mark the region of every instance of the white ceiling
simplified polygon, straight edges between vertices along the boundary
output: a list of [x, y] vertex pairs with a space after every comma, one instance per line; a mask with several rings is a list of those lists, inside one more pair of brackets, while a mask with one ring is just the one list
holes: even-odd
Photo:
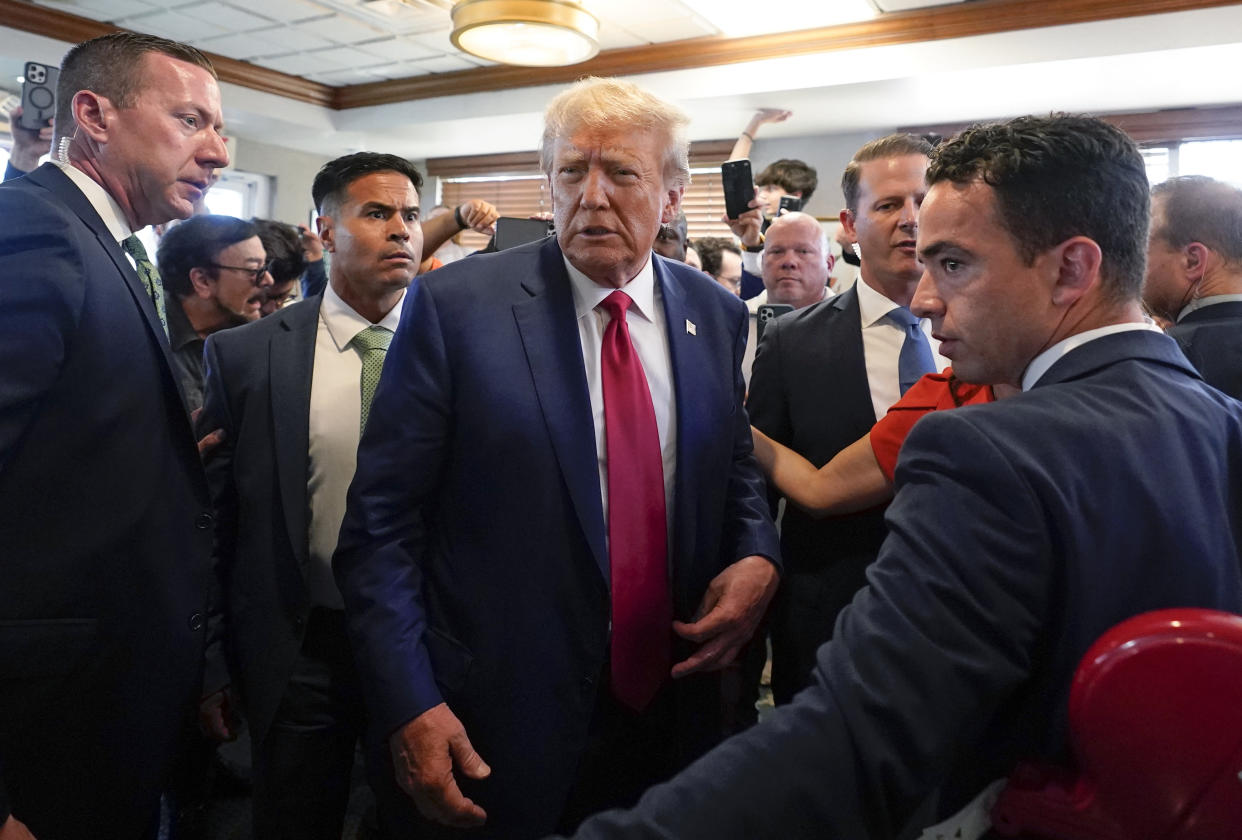
[[[1050, 110], [1110, 112], [1242, 102], [1242, 3], [1219, 8], [948, 40], [829, 53], [697, 69], [688, 49], [685, 70], [648, 74], [635, 80], [683, 106], [690, 115], [693, 140], [734, 137], [757, 106], [793, 108], [794, 119], [764, 128], [764, 139], [890, 129], [899, 125], [960, 121]], [[486, 62], [457, 53], [448, 42], [449, 17], [442, 0], [432, 0], [393, 23], [364, 10], [364, 0], [208, 0], [37, 0], [41, 5], [183, 40], [214, 52], [335, 85], [478, 67]], [[528, 150], [538, 143], [542, 108], [560, 85], [445, 97], [335, 112], [226, 84], [225, 105], [230, 134], [328, 155], [365, 148], [396, 152], [413, 158]], [[585, 0], [600, 18], [604, 49], [715, 34], [714, 28], [676, 0]], [[68, 45], [0, 27], [0, 74], [16, 73], [25, 59], [57, 63]], [[782, 0], [758, 0], [769, 14], [778, 14]]]

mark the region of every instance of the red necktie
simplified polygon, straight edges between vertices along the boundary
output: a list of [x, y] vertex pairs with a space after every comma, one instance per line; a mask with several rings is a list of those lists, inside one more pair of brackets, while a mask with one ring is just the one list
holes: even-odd
[[670, 674], [672, 606], [668, 580], [666, 511], [662, 458], [654, 409], [644, 371], [630, 338], [625, 312], [633, 301], [622, 291], [614, 291], [601, 304], [611, 316], [603, 335], [601, 360], [606, 431], [611, 598], [612, 602], [611, 679], [614, 696], [622, 703], [640, 712], [651, 701]]

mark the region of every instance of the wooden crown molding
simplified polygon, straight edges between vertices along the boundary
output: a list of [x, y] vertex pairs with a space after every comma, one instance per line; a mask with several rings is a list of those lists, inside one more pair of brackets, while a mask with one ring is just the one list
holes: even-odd
[[[602, 52], [590, 61], [561, 68], [499, 66], [340, 87], [333, 87], [226, 57], [209, 54], [222, 81], [329, 108], [342, 109], [540, 85], [568, 83], [587, 75], [617, 76], [721, 65], [806, 54], [992, 34], [1001, 32], [1236, 5], [1234, 0], [974, 0], [965, 3], [884, 14], [870, 21], [814, 29], [739, 38], [712, 36]], [[115, 31], [118, 27], [40, 6], [26, 0], [0, 0], [0, 25], [73, 43]]]
[[[122, 31], [120, 27], [36, 5], [26, 0], [0, 0], [0, 25], [74, 44], [102, 35]], [[324, 107], [333, 108], [336, 90], [332, 87], [242, 61], [206, 52], [222, 81]]]
[[[1103, 120], [1122, 129], [1137, 143], [1144, 144], [1179, 142], [1194, 140], [1242, 138], [1242, 105], [1226, 105], [1097, 115]], [[967, 123], [950, 123], [899, 127], [898, 131], [920, 135], [933, 134], [948, 138], [971, 125], [991, 121], [977, 120]]]

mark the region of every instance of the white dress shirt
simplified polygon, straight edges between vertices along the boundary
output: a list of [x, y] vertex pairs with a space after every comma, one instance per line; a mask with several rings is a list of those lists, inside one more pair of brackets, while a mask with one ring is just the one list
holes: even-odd
[[[873, 288], [861, 276], [855, 285], [859, 301], [865, 364], [869, 387], [876, 418], [882, 418], [901, 395], [899, 379], [899, 355], [907, 333], [885, 316], [900, 306]], [[939, 354], [939, 342], [932, 338], [930, 320], [924, 317], [920, 322], [920, 328], [928, 339], [937, 372], [948, 366], [948, 360]]]
[[1129, 331], [1146, 330], [1164, 334], [1158, 326], [1146, 322], [1125, 322], [1085, 331], [1071, 336], [1053, 345], [1032, 359], [1022, 377], [1022, 391], [1030, 390], [1058, 360], [1071, 351], [1091, 341], [1104, 336]]
[[[133, 233], [121, 207], [109, 193], [99, 184], [82, 171], [71, 165], [57, 160], [49, 161], [61, 170], [80, 190], [97, 213], [116, 242], [121, 243]], [[127, 258], [133, 267], [133, 258], [126, 253]]]
[[[344, 516], [347, 491], [355, 471], [361, 419], [361, 352], [350, 343], [357, 334], [373, 324], [343, 301], [329, 282], [323, 293], [315, 345], [309, 411], [309, 452], [307, 493], [310, 512], [309, 537], [310, 554], [306, 577], [310, 598], [315, 605], [337, 609], [344, 607], [332, 573], [331, 562]], [[395, 331], [398, 324], [405, 294], [377, 325]]]
[[1231, 302], [1242, 302], [1242, 294], [1220, 294], [1197, 298], [1188, 303], [1177, 315], [1176, 322], [1179, 322], [1189, 314], [1199, 309], [1216, 304]]
[[[642, 270], [621, 289], [634, 301], [627, 311], [627, 323], [632, 341], [645, 373], [653, 404], [661, 449], [665, 494], [666, 516], [671, 528], [674, 500], [673, 494], [676, 463], [676, 414], [667, 329], [661, 294], [655, 285], [653, 263], [649, 258]], [[565, 263], [570, 278], [593, 416], [602, 507], [606, 529], [610, 500], [608, 496], [606, 435], [601, 360], [603, 333], [610, 319], [606, 310], [598, 305], [616, 289], [598, 285], [570, 264], [566, 258]]]

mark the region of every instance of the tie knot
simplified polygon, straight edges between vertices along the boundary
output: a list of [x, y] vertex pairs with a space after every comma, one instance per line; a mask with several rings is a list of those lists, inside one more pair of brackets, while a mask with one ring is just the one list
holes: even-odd
[[390, 344], [393, 333], [386, 328], [378, 326], [370, 326], [356, 334], [351, 343], [363, 352], [374, 350], [387, 350]]
[[624, 321], [626, 312], [632, 303], [632, 299], [627, 294], [620, 290], [616, 290], [608, 295], [600, 304], [608, 313], [612, 320], [617, 320]]
[[898, 307], [888, 312], [888, 317], [896, 324], [904, 329], [908, 329], [919, 324], [920, 319], [916, 316], [906, 307]]
[[149, 262], [149, 258], [146, 249], [136, 234], [130, 236], [121, 242], [121, 248], [138, 262]]

